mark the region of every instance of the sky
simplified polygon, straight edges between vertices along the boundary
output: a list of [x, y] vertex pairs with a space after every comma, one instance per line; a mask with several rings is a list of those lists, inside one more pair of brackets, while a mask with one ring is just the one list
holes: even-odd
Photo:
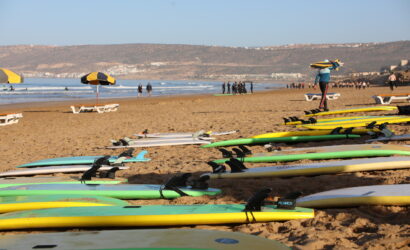
[[16, 45], [20, 44], [53, 45], [112, 44], [137, 43], [182, 44], [249, 47], [272, 46], [291, 44], [349, 43], [380, 42], [410, 40], [410, 0], [284, 0], [136, 0], [0, 0], [0, 45]]

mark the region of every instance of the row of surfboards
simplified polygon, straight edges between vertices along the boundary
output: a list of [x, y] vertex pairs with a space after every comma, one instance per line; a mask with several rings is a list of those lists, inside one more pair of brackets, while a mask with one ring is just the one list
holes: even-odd
[[[199, 179], [191, 180], [189, 173], [173, 178], [163, 185], [137, 184], [127, 184], [119, 180], [86, 180], [84, 184], [75, 179], [64, 177], [39, 177], [25, 178], [19, 177], [27, 174], [0, 173], [0, 209], [0, 230], [8, 230], [38, 228], [55, 228], [163, 226], [211, 224], [242, 223], [311, 218], [315, 215], [311, 208], [317, 207], [352, 206], [368, 204], [409, 205], [409, 184], [367, 186], [327, 191], [302, 197], [292, 194], [270, 203], [264, 200], [270, 195], [270, 190], [262, 190], [249, 199], [247, 204], [183, 205], [165, 205], [133, 206], [123, 200], [130, 199], [150, 199], [173, 198], [184, 196], [217, 195], [223, 191], [217, 189], [209, 188], [207, 182], [208, 178], [229, 178], [280, 177], [323, 174], [372, 170], [410, 168], [410, 157], [381, 157], [368, 159], [335, 161], [328, 163], [286, 165], [256, 168], [246, 168], [242, 162], [268, 162], [291, 161], [302, 159], [328, 159], [362, 157], [387, 156], [399, 154], [408, 155], [409, 149], [403, 146], [381, 145], [349, 145], [318, 148], [310, 148], [286, 150], [256, 154], [243, 147], [233, 152], [222, 151], [224, 158], [212, 162], [213, 172], [204, 174]], [[244, 235], [230, 235], [224, 236], [219, 232], [196, 232], [192, 229], [185, 232], [189, 239], [183, 240], [170, 230], [156, 231], [148, 234], [155, 236], [152, 242], [159, 243], [148, 247], [162, 247], [160, 237], [173, 236], [177, 247], [199, 246], [211, 249], [250, 249], [239, 245], [247, 241], [241, 237], [253, 237]], [[52, 159], [29, 163], [19, 166], [17, 171], [43, 171], [48, 168], [65, 167], [73, 172], [87, 171], [101, 156], [71, 157]], [[33, 246], [60, 247], [63, 241], [73, 245], [77, 243], [68, 233], [44, 235], [43, 237], [24, 238], [11, 236], [5, 247], [0, 244], [0, 248], [11, 249], [10, 245], [20, 242], [33, 242]], [[143, 151], [133, 158], [129, 150], [125, 157], [120, 155], [107, 158], [110, 163], [105, 166], [100, 166], [99, 170], [109, 171], [112, 167], [125, 168], [122, 164], [128, 162], [145, 162], [150, 160], [144, 156], [147, 152]], [[335, 139], [358, 138], [361, 134], [386, 132], [384, 128], [372, 128], [354, 129], [343, 135], [346, 129], [338, 129]], [[323, 134], [324, 130], [306, 131], [309, 135], [297, 135], [311, 138], [293, 140], [289, 139], [284, 141], [314, 141], [313, 136], [321, 136], [331, 138], [333, 129]], [[108, 241], [110, 232], [98, 232], [95, 236], [103, 242]], [[149, 239], [147, 231], [139, 230], [132, 238]], [[293, 137], [288, 135], [302, 131], [275, 133], [271, 138]], [[285, 247], [273, 241], [265, 240], [265, 246], [279, 247]], [[231, 146], [254, 144], [255, 141], [246, 141], [239, 144], [227, 143]], [[201, 237], [209, 241], [199, 245], [195, 244]], [[109, 248], [108, 242], [92, 248]], [[123, 242], [119, 241], [113, 247], [125, 247]], [[50, 239], [54, 237], [62, 239], [54, 244]], [[266, 139], [265, 135], [248, 139]], [[228, 172], [223, 164], [227, 164], [232, 169]], [[260, 140], [256, 144], [264, 144], [268, 141]], [[78, 165], [84, 168], [73, 171]], [[258, 244], [254, 237], [251, 244]], [[175, 140], [175, 134], [167, 137]], [[208, 233], [212, 238], [202, 237]], [[167, 237], [166, 248], [171, 239]], [[134, 240], [130, 247], [136, 247]], [[140, 137], [150, 137], [146, 134]]]
[[[336, 174], [346, 172], [367, 171], [410, 168], [410, 157], [404, 157], [410, 155], [410, 147], [397, 145], [371, 144], [358, 144], [318, 147], [298, 148], [284, 150], [273, 147], [271, 143], [284, 142], [304, 142], [340, 139], [353, 139], [358, 138], [362, 135], [371, 135], [376, 138], [371, 139], [366, 142], [380, 141], [409, 140], [410, 135], [396, 135], [391, 131], [387, 129], [387, 124], [398, 123], [405, 123], [410, 121], [408, 116], [362, 116], [304, 120], [293, 117], [285, 120], [285, 125], [298, 125], [312, 130], [275, 132], [258, 135], [252, 137], [216, 142], [201, 146], [203, 148], [218, 147], [222, 154], [222, 159], [217, 159], [207, 163], [212, 167], [213, 173], [204, 174], [212, 179], [227, 178], [290, 177], [304, 175]], [[318, 194], [314, 194], [304, 198], [307, 203], [297, 198], [297, 205], [312, 207], [328, 207], [366, 205], [370, 204], [387, 205], [410, 205], [409, 184], [395, 185], [359, 187], [330, 191]], [[305, 112], [305, 116], [342, 114], [355, 112], [386, 111], [396, 110], [398, 107], [382, 106], [359, 108], [322, 112], [316, 111]], [[264, 166], [248, 168], [244, 163], [279, 162], [287, 162], [301, 160], [318, 160], [341, 159], [350, 158], [349, 160], [302, 164]], [[244, 145], [268, 144], [266, 148], [275, 151], [263, 153], [254, 153]], [[238, 146], [230, 151], [224, 148], [230, 146]], [[373, 126], [377, 124], [384, 124], [381, 126]]]

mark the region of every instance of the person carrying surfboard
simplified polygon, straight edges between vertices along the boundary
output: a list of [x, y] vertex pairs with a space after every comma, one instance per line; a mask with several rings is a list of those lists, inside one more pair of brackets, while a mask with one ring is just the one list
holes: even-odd
[[[331, 62], [332, 66], [327, 68], [319, 69], [315, 79], [315, 84], [316, 86], [318, 82], [319, 83], [319, 87], [321, 91], [322, 95], [319, 107], [319, 109], [324, 109], [324, 111], [328, 111], [329, 110], [327, 104], [327, 99], [326, 97], [328, 89], [328, 84], [330, 80], [330, 70], [333, 70], [339, 67], [341, 65], [337, 62]], [[327, 58], [324, 62], [330, 62]]]

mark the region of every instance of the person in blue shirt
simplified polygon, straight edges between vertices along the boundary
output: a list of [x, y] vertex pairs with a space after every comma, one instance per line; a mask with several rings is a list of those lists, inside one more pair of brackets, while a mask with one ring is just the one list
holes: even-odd
[[[327, 99], [326, 97], [328, 89], [328, 84], [330, 80], [330, 71], [335, 69], [339, 67], [340, 66], [338, 62], [331, 62], [333, 66], [327, 68], [319, 69], [317, 76], [316, 74], [315, 82], [315, 86], [318, 82], [319, 83], [319, 87], [321, 91], [322, 95], [319, 107], [319, 109], [324, 109], [322, 110], [327, 111], [329, 110], [327, 104]], [[324, 60], [324, 62], [329, 62], [329, 60]]]

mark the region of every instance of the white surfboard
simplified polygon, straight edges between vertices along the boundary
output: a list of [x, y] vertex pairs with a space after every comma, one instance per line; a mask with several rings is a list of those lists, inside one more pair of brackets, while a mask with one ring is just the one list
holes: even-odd
[[[0, 173], [0, 177], [16, 176], [20, 176], [37, 175], [44, 174], [65, 173], [69, 173], [82, 172], [86, 171], [91, 168], [92, 165], [72, 165], [68, 166], [53, 166], [34, 168], [24, 169], [20, 170], [16, 170]], [[110, 166], [103, 166], [98, 170], [101, 171], [105, 171], [109, 170], [114, 167]], [[122, 170], [124, 169], [128, 169], [128, 167], [122, 166], [118, 168]]]
[[265, 238], [243, 233], [192, 229], [169, 229], [154, 229], [120, 230], [86, 231], [80, 232], [76, 231], [59, 233], [25, 234], [1, 235], [0, 248], [10, 250], [33, 249], [94, 249], [188, 249], [241, 250], [255, 249], [262, 250], [284, 250], [289, 248], [277, 241], [271, 240]]
[[346, 207], [366, 205], [410, 205], [410, 184], [398, 184], [394, 185], [382, 185], [362, 186], [349, 188], [337, 189], [318, 193], [299, 198], [297, 200], [297, 206], [303, 207], [316, 208], [341, 207]]
[[183, 140], [179, 139], [175, 140], [157, 141], [144, 141], [146, 142], [133, 141], [132, 144], [125, 146], [109, 146], [106, 148], [111, 149], [132, 148], [145, 147], [165, 146], [176, 145], [180, 145], [201, 144], [208, 144], [211, 142], [207, 140], [194, 139], [192, 138], [188, 138]]
[[[189, 133], [157, 133], [147, 134], [139, 133], [134, 135], [138, 137], [155, 138], [168, 138], [166, 137], [175, 138], [190, 138], [195, 137], [196, 134], [200, 135], [198, 136], [205, 134], [205, 132], [198, 134], [200, 131], [199, 132]], [[226, 135], [231, 134], [238, 132], [239, 131], [234, 130], [233, 131], [215, 132], [206, 133], [209, 135], [212, 136]]]
[[177, 141], [196, 140], [206, 140], [208, 141], [216, 139], [213, 137], [200, 137], [196, 138], [178, 137], [154, 137], [152, 138], [141, 138], [137, 139], [125, 138], [123, 139], [125, 140], [131, 144], [138, 143], [143, 143], [160, 142]]
[[243, 178], [266, 177], [279, 177], [302, 176], [311, 175], [330, 174], [334, 174], [346, 172], [368, 171], [381, 170], [410, 168], [410, 157], [375, 157], [377, 158], [372, 158], [348, 160], [333, 161], [316, 163], [288, 165], [281, 165], [262, 167], [258, 167], [245, 169], [240, 172], [233, 172], [227, 171], [223, 173], [207, 173], [203, 175], [209, 175], [212, 179], [222, 178]]
[[390, 137], [380, 137], [373, 139], [366, 140], [366, 142], [384, 141], [401, 141], [410, 140], [410, 134], [404, 134], [402, 135], [394, 135]]

